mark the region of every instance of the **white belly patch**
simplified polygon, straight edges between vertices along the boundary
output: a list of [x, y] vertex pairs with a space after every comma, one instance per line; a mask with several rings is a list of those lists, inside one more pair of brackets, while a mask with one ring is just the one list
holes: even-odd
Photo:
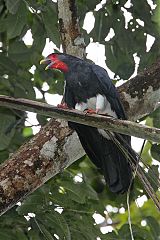
[[[117, 118], [116, 112], [111, 109], [111, 105], [110, 104], [106, 98], [106, 97], [100, 94], [99, 94], [95, 97], [93, 97], [89, 99], [88, 98], [86, 104], [85, 102], [77, 103], [74, 108], [80, 111], [84, 111], [88, 109], [92, 109], [96, 111], [98, 113], [96, 114], [101, 114], [106, 115], [104, 114], [111, 116], [115, 118]], [[98, 129], [98, 132], [105, 138], [109, 140], [110, 138], [106, 132], [102, 129]]]
[[107, 101], [106, 97], [100, 94], [99, 94], [95, 97], [93, 97], [89, 99], [88, 98], [86, 103], [84, 102], [78, 103], [75, 105], [75, 109], [82, 111], [86, 110], [87, 109], [92, 109], [96, 111], [97, 111], [98, 114], [110, 115], [111, 116], [117, 118], [117, 116], [115, 112], [115, 111], [112, 110], [111, 107], [110, 103]]

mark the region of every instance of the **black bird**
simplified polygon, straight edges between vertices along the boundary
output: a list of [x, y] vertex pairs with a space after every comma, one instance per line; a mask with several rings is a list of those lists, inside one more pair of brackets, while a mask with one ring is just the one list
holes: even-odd
[[[47, 65], [46, 69], [58, 69], [64, 73], [65, 81], [65, 87], [63, 99], [63, 103], [59, 107], [65, 107], [77, 109], [77, 110], [91, 112], [99, 114], [106, 114], [119, 119], [127, 119], [117, 91], [109, 77], [106, 70], [99, 66], [85, 61], [71, 55], [59, 53], [54, 53], [49, 55], [46, 59], [42, 60], [41, 63], [46, 63]], [[130, 185], [132, 178], [132, 172], [128, 161], [128, 157], [121, 151], [115, 142], [109, 137], [112, 136], [121, 143], [128, 153], [133, 154], [130, 150], [130, 138], [129, 136], [112, 133], [109, 136], [103, 129], [99, 129], [77, 123], [69, 122], [69, 126], [76, 131], [83, 147], [91, 161], [101, 170], [111, 191], [117, 193], [122, 193], [127, 191]]]

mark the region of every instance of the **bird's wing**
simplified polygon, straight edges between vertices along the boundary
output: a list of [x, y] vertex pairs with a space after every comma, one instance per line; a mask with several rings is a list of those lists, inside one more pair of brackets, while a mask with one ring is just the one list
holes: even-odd
[[67, 103], [67, 106], [70, 108], [74, 108], [76, 103], [75, 102], [74, 96], [71, 90], [67, 85], [68, 84], [65, 84], [64, 89], [64, 94], [63, 98], [65, 103]]
[[99, 82], [101, 88], [103, 93], [110, 104], [111, 105], [111, 109], [116, 112], [117, 117], [121, 119], [126, 119], [126, 117], [123, 106], [122, 105], [120, 100], [119, 95], [114, 85], [108, 75], [106, 71], [106, 70], [99, 66], [94, 64], [91, 65], [91, 66], [94, 77], [96, 77]]
[[86, 153], [91, 160], [104, 175], [105, 179], [108, 184], [109, 188], [113, 192], [121, 193], [126, 192], [130, 184], [132, 176], [131, 171], [131, 169], [125, 156], [114, 142], [105, 138], [100, 134], [96, 128], [76, 123], [70, 122], [69, 121], [69, 126], [76, 131], [79, 137], [81, 143]]

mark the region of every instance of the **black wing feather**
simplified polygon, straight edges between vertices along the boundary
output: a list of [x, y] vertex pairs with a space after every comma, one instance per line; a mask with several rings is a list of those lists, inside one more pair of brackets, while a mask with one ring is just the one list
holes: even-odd
[[116, 89], [108, 75], [108, 74], [105, 69], [104, 69], [97, 65], [93, 64], [94, 65], [91, 65], [93, 73], [95, 74], [95, 76], [99, 82], [103, 92], [106, 97], [108, 101], [111, 105], [111, 109], [116, 112], [118, 118], [122, 119], [126, 119], [126, 117], [123, 106], [122, 106], [119, 95]]
[[[69, 126], [76, 131], [78, 135], [82, 145], [87, 154], [91, 160], [98, 168], [102, 170], [106, 181], [108, 183], [109, 187], [112, 192], [124, 192], [128, 189], [132, 176], [130, 167], [126, 158], [116, 145], [114, 141], [106, 139], [99, 133], [97, 129], [89, 126], [82, 125], [77, 123], [69, 122]], [[112, 83], [106, 71], [102, 68], [96, 65], [91, 65], [91, 75], [88, 75], [88, 81], [92, 81], [91, 76], [97, 81], [99, 82], [99, 89], [101, 90], [101, 94], [103, 93], [106, 97], [108, 101], [111, 105], [112, 110], [116, 112], [118, 118], [126, 119], [125, 113], [118, 94], [115, 87]], [[65, 93], [64, 97], [65, 101], [68, 105], [70, 107], [74, 108], [76, 103], [75, 100], [75, 95], [71, 88], [66, 85]], [[127, 140], [128, 144], [130, 144], [130, 137], [125, 135], [121, 135], [123, 139]], [[124, 142], [118, 139], [121, 143], [124, 147]], [[127, 148], [126, 151], [130, 151]]]

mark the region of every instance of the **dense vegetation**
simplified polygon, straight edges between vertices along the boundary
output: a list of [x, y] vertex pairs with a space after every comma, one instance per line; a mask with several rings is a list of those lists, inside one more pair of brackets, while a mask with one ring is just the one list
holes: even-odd
[[[71, 166], [28, 197], [21, 206], [16, 206], [1, 217], [0, 226], [0, 240], [18, 240], [59, 239], [75, 240], [82, 239], [86, 240], [100, 239], [130, 239], [130, 233], [128, 223], [128, 213], [126, 201], [126, 195], [116, 195], [110, 192], [104, 184], [103, 178], [86, 156]], [[37, 101], [45, 101], [46, 93], [57, 94], [63, 94], [63, 79], [59, 72], [45, 71], [39, 64], [47, 37], [59, 48], [61, 43], [58, 30], [57, 15], [57, 3], [50, 0], [0, 0], [0, 94], [36, 100], [35, 90], [40, 90], [42, 98]], [[126, 80], [133, 74], [135, 67], [134, 55], [137, 55], [140, 59], [138, 71], [142, 71], [159, 57], [160, 21], [160, 0], [154, 0], [151, 7], [147, 0], [141, 1], [134, 1], [130, 4], [123, 0], [109, 0], [97, 12], [95, 9], [100, 0], [77, 0], [78, 14], [81, 28], [87, 45], [91, 40], [105, 45], [106, 64], [115, 74], [115, 82], [121, 79]], [[153, 240], [160, 239], [160, 216], [156, 208], [145, 192], [140, 182], [136, 179], [130, 199], [130, 203], [132, 224], [135, 240]], [[27, 114], [22, 112], [0, 107], [0, 162], [4, 161], [26, 141], [32, 137], [33, 133], [32, 126], [26, 127], [25, 122]], [[142, 157], [150, 167], [149, 174], [159, 177], [157, 163], [160, 159], [160, 146], [151, 142], [146, 142], [143, 152]], [[104, 224], [113, 228], [112, 233], [102, 234], [100, 230], [100, 226], [96, 225], [93, 217], [94, 213], [101, 214], [105, 220]], [[95, 18], [94, 28], [88, 34], [82, 27], [87, 12], [92, 12]], [[156, 111], [146, 118], [146, 125], [160, 127], [159, 119], [160, 109]], [[156, 39], [150, 50], [146, 52], [146, 41], [149, 34]], [[26, 33], [31, 30], [33, 41], [32, 45], [26, 45], [23, 40]], [[42, 126], [47, 122], [47, 118], [37, 115], [38, 126]], [[115, 36], [108, 41], [105, 40], [112, 27]], [[132, 17], [127, 25], [124, 12], [129, 12]], [[140, 197], [146, 201], [140, 207], [137, 201]], [[48, 90], [44, 90], [44, 81], [49, 85]], [[154, 190], [157, 191], [157, 186], [153, 181]], [[29, 71], [35, 65], [35, 71]]]

